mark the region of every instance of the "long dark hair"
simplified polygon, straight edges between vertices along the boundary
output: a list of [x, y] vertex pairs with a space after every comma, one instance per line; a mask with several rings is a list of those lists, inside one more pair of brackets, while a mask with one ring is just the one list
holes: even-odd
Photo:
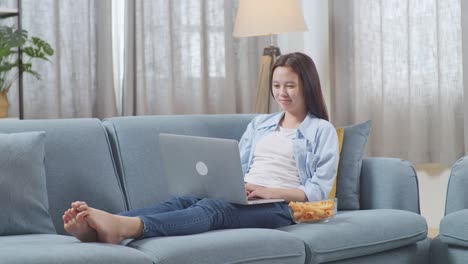
[[319, 118], [329, 120], [328, 112], [326, 106], [323, 96], [318, 73], [314, 62], [310, 57], [302, 53], [297, 52], [283, 55], [278, 58], [272, 67], [270, 79], [270, 91], [273, 96], [272, 87], [272, 79], [274, 70], [278, 67], [290, 67], [299, 77], [303, 85], [304, 95], [307, 111]]

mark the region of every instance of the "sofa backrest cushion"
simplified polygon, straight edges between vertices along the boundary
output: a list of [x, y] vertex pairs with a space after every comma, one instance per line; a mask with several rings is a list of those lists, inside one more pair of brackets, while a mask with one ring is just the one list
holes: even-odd
[[10, 133], [30, 131], [45, 131], [45, 168], [49, 207], [49, 211], [58, 234], [64, 234], [62, 216], [64, 211], [70, 207], [70, 203], [76, 200], [87, 201], [91, 206], [114, 213], [126, 210], [124, 197], [116, 171], [106, 131], [99, 119], [57, 119], [55, 120], [8, 120], [0, 122], [0, 133]]
[[117, 117], [104, 120], [104, 125], [108, 132], [120, 177], [131, 209], [146, 207], [169, 198], [164, 172], [161, 167], [159, 147], [159, 133], [164, 133], [224, 138], [239, 140], [248, 124], [255, 115], [247, 115], [237, 114], [235, 115], [186, 115]]
[[362, 161], [364, 157], [367, 143], [372, 124], [370, 120], [365, 122], [349, 126], [344, 127], [344, 136], [342, 150], [341, 150], [337, 176], [337, 186], [338, 210], [360, 210], [360, 178], [362, 166]]
[[44, 164], [45, 150], [44, 144], [45, 140], [45, 132], [26, 132], [22, 133], [0, 134], [0, 207], [2, 211], [2, 217], [0, 217], [0, 236], [7, 235], [35, 234], [48, 233], [56, 233], [48, 209], [48, 202]]

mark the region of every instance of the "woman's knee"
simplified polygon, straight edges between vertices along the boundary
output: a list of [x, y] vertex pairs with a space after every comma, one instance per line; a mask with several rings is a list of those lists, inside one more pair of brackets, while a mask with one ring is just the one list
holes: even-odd
[[196, 204], [196, 205], [204, 207], [208, 209], [210, 209], [218, 213], [222, 213], [227, 211], [231, 205], [223, 200], [219, 199], [204, 198], [204, 199], [199, 200]]
[[204, 198], [194, 205], [196, 207], [202, 209], [205, 215], [210, 221], [210, 230], [222, 229], [230, 227], [229, 224], [227, 227], [226, 225], [229, 218], [230, 204], [222, 200], [214, 199]]

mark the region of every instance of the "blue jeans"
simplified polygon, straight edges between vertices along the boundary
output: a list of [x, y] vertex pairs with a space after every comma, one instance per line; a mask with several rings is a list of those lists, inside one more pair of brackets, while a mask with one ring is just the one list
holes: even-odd
[[245, 228], [276, 228], [293, 224], [294, 223], [289, 212], [288, 205], [286, 202], [273, 203], [253, 205], [245, 205], [233, 204], [217, 199], [201, 199], [190, 196], [182, 196], [180, 197], [175, 197], [167, 201], [152, 207], [134, 210], [121, 213], [119, 215], [135, 217], [139, 217], [144, 223], [143, 238], [166, 236], [186, 235], [195, 234], [220, 229]]

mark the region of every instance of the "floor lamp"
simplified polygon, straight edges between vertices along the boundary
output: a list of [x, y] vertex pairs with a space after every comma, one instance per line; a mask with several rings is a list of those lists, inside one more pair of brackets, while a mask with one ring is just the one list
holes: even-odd
[[259, 74], [257, 81], [257, 90], [254, 109], [256, 113], [268, 113], [271, 111], [270, 106], [270, 83], [269, 83], [272, 67], [276, 59], [280, 54], [280, 48], [273, 46], [272, 36], [278, 34], [290, 32], [307, 31], [307, 27], [298, 0], [240, 0], [235, 23], [233, 36], [237, 37], [270, 36], [270, 46], [264, 48]]

